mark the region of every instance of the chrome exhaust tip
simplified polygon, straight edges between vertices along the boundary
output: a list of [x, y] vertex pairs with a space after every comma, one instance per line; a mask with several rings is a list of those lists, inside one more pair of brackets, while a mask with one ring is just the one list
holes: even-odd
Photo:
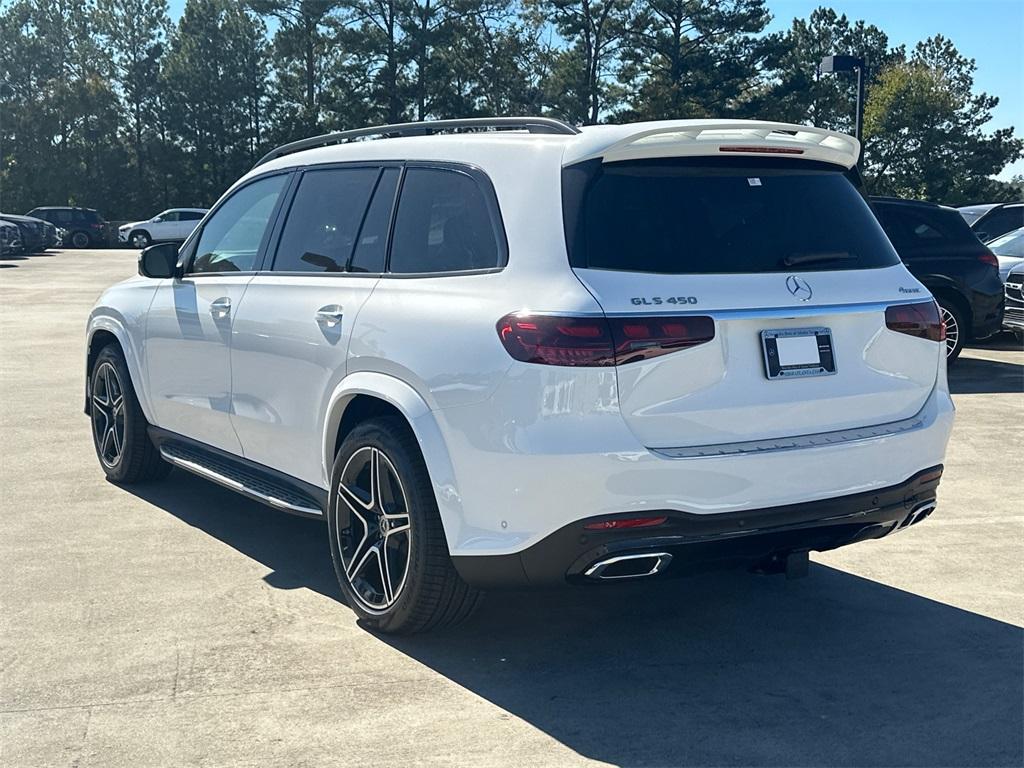
[[589, 567], [584, 573], [586, 577], [598, 580], [617, 580], [650, 577], [662, 572], [672, 560], [672, 554], [664, 552], [655, 552], [624, 555], [606, 558], [598, 561]]

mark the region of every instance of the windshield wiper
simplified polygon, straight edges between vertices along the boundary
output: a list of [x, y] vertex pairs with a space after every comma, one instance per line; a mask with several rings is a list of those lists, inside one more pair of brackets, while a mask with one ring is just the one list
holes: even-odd
[[856, 260], [857, 256], [849, 252], [843, 251], [825, 252], [795, 253], [782, 259], [782, 265], [787, 266], [792, 266], [811, 263], [837, 261], [841, 261]]

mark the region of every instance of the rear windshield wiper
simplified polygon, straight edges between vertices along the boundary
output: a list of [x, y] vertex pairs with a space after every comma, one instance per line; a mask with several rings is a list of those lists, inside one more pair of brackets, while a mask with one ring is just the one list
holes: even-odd
[[783, 266], [792, 266], [820, 262], [841, 261], [856, 260], [857, 256], [849, 252], [843, 251], [825, 252], [795, 253], [783, 258], [781, 262]]

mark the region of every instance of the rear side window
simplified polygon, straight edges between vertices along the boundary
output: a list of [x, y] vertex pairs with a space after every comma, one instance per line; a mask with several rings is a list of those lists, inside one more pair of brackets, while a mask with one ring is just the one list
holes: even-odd
[[278, 199], [288, 178], [287, 174], [278, 174], [259, 179], [238, 190], [217, 209], [203, 227], [196, 249], [190, 272], [198, 273], [250, 271], [254, 269], [256, 259]]
[[577, 267], [671, 274], [751, 273], [862, 269], [892, 266], [900, 261], [864, 199], [839, 167], [815, 163], [778, 160], [763, 162], [748, 159], [682, 158], [603, 164], [599, 161], [566, 168], [563, 178], [563, 205], [571, 264]]
[[987, 241], [1013, 230], [1024, 226], [1024, 207], [1015, 205], [995, 210], [975, 223], [974, 228], [980, 238]]
[[198, 212], [183, 211], [179, 213], [179, 220], [184, 221], [197, 221], [202, 219], [203, 214]]
[[306, 171], [303, 175], [292, 202], [286, 223], [280, 239], [273, 267], [274, 271], [297, 272], [344, 272], [353, 251], [366, 208], [380, 172], [379, 168], [348, 168]]
[[499, 228], [480, 184], [467, 173], [445, 169], [412, 167], [407, 169], [401, 191], [392, 240], [390, 271], [394, 273], [438, 273], [496, 268], [502, 265], [503, 254], [499, 244]]

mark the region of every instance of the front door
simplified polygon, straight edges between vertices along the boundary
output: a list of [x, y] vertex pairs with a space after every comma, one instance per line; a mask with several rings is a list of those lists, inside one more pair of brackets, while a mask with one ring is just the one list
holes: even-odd
[[148, 315], [146, 331], [146, 367], [156, 426], [239, 455], [242, 451], [230, 422], [231, 363], [230, 358], [231, 335], [235, 315], [259, 262], [278, 202], [289, 177], [285, 173], [259, 178], [241, 187], [224, 200], [185, 253], [185, 271], [182, 277], [165, 281], [158, 287]]

